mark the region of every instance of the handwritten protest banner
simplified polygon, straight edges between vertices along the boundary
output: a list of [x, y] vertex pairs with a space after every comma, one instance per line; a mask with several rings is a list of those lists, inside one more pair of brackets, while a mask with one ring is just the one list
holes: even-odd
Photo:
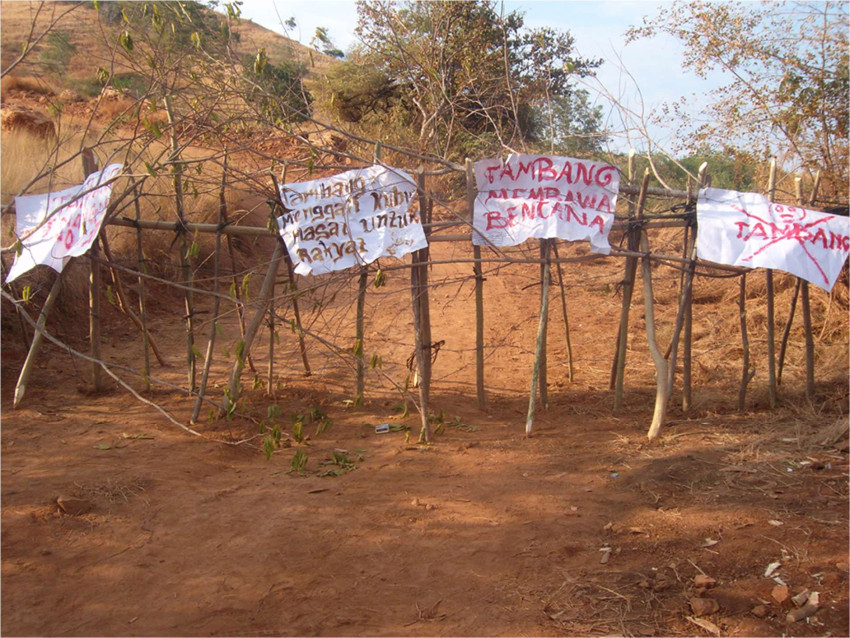
[[759, 267], [783, 270], [798, 276], [828, 291], [832, 288], [850, 252], [850, 218], [809, 210], [799, 207], [772, 203], [763, 195], [710, 188], [700, 191], [697, 209], [698, 234], [697, 253], [699, 257], [717, 263], [754, 268]]
[[6, 278], [7, 283], [39, 265], [48, 265], [59, 273], [71, 257], [85, 254], [97, 237], [105, 217], [112, 190], [110, 180], [120, 173], [123, 165], [111, 164], [104, 169], [88, 176], [83, 184], [53, 193], [15, 197], [16, 231], [22, 246]]
[[478, 192], [473, 213], [473, 245], [514, 246], [530, 238], [559, 238], [573, 241], [589, 239], [593, 252], [610, 254], [608, 237], [613, 221], [619, 185], [619, 174], [617, 168], [609, 164], [556, 156], [513, 154], [504, 161], [498, 158], [476, 161], [475, 173]]
[[404, 171], [377, 166], [352, 170], [331, 177], [281, 186], [281, 200], [288, 211], [278, 218], [279, 229], [298, 274], [320, 274], [370, 263], [383, 256], [399, 257], [428, 246], [418, 213], [408, 211], [416, 192], [415, 181]]

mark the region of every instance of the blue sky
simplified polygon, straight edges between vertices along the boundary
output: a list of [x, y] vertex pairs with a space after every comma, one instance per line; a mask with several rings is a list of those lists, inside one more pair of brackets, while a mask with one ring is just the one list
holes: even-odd
[[[626, 44], [624, 35], [629, 26], [640, 24], [645, 15], [654, 15], [663, 3], [656, 0], [543, 0], [529, 1], [505, 0], [505, 11], [521, 10], [525, 15], [526, 26], [533, 27], [549, 26], [568, 31], [575, 37], [577, 54], [590, 58], [601, 58], [606, 61], [597, 73], [598, 80], [585, 87], [596, 97], [600, 88], [636, 112], [647, 115], [665, 103], [670, 103], [682, 97], [699, 97], [718, 84], [719, 78], [703, 80], [691, 75], [683, 75], [681, 69], [682, 47], [672, 39], [658, 37]], [[347, 52], [356, 42], [353, 31], [357, 18], [354, 0], [243, 0], [242, 15], [267, 28], [283, 33], [281, 22], [293, 16], [298, 26], [286, 34], [308, 46], [317, 26], [325, 27], [337, 47]], [[654, 125], [651, 130], [653, 143], [669, 150], [674, 142], [670, 133]], [[623, 135], [612, 144], [616, 150], [624, 150], [634, 145], [639, 149], [645, 147], [639, 136], [632, 134], [631, 139]], [[625, 130], [619, 116], [611, 114], [608, 125], [615, 130]], [[608, 100], [601, 96], [596, 98], [607, 114], [611, 113]]]

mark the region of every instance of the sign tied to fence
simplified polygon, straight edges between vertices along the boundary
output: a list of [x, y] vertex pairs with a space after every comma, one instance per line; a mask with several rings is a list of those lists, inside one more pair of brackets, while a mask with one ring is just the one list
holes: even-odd
[[473, 213], [473, 245], [514, 246], [530, 238], [559, 238], [572, 241], [589, 240], [593, 253], [610, 254], [608, 237], [613, 221], [619, 185], [619, 171], [614, 165], [558, 156], [514, 154], [503, 161], [497, 158], [478, 161], [474, 166], [478, 192]]
[[278, 218], [278, 225], [297, 274], [320, 274], [370, 263], [383, 256], [400, 257], [427, 246], [419, 215], [409, 210], [417, 192], [414, 180], [405, 172], [376, 165], [368, 168], [351, 170], [327, 178], [281, 185], [281, 201], [288, 210]]
[[104, 220], [112, 190], [111, 180], [120, 173], [123, 167], [119, 164], [111, 164], [101, 171], [90, 174], [83, 184], [53, 193], [15, 197], [16, 230], [21, 246], [5, 282], [10, 282], [38, 265], [47, 265], [60, 273], [70, 257], [81, 256], [87, 252], [97, 237]]
[[763, 195], [710, 188], [700, 191], [697, 212], [698, 231], [697, 248], [699, 257], [717, 263], [754, 268], [761, 267], [787, 271], [828, 291], [833, 287], [850, 252], [850, 218], [805, 209], [800, 207], [772, 203]]

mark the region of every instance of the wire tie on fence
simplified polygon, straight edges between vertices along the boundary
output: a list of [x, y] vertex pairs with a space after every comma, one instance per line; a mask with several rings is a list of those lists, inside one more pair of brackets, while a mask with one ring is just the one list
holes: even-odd
[[137, 230], [141, 228], [139, 221], [133, 218], [122, 216], [121, 219], [130, 224], [133, 228], [137, 229]]

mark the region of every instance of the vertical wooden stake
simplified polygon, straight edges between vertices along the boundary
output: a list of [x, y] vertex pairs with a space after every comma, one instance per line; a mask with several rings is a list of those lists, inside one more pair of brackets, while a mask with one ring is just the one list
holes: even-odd
[[[775, 346], [775, 334], [774, 281], [772, 269], [766, 269], [767, 334], [768, 358], [768, 387], [769, 405], [771, 409], [775, 409], [777, 401], [776, 357]], [[772, 202], [775, 196], [776, 168], [776, 158], [771, 158], [767, 198]]]
[[90, 328], [89, 332], [90, 344], [90, 354], [93, 359], [91, 371], [91, 380], [95, 393], [103, 390], [101, 368], [98, 362], [101, 358], [101, 327], [100, 316], [101, 312], [100, 293], [102, 285], [99, 258], [99, 244], [93, 243], [89, 252], [90, 262], [89, 295], [90, 317]]
[[[483, 411], [486, 407], [486, 396], [484, 378], [484, 321], [483, 288], [484, 280], [480, 246], [474, 245], [473, 248], [475, 288], [476, 330], [476, 384], [478, 409]], [[470, 223], [472, 222], [474, 211], [474, 206], [477, 195], [477, 187], [475, 183], [474, 168], [472, 160], [467, 158], [465, 162], [466, 174], [466, 194]]]
[[[137, 225], [136, 230], [137, 258], [138, 265], [139, 307], [139, 318], [142, 325], [144, 368], [143, 375], [147, 391], [151, 390], [150, 373], [150, 345], [148, 337], [146, 305], [145, 286], [145, 276], [146, 270], [143, 253], [143, 235], [141, 227]], [[130, 174], [133, 191], [133, 200], [135, 211], [135, 218], [137, 222], [141, 219], [139, 199], [139, 195], [136, 189], [136, 185], [135, 178]]]
[[[685, 276], [682, 284], [680, 296], [680, 303], [675, 322], [673, 334], [670, 344], [668, 365], [667, 390], [668, 398], [672, 393], [674, 385], [678, 346], [680, 337], [688, 310], [691, 306], [694, 271], [693, 265], [695, 258], [695, 246], [691, 245], [690, 234], [686, 232], [685, 243], [685, 258], [689, 260], [684, 272]], [[686, 335], [685, 342], [689, 339], [690, 335]]]
[[16, 384], [13, 405], [14, 408], [18, 408], [25, 395], [28, 382], [43, 336], [43, 331], [50, 312], [59, 293], [64, 275], [64, 271], [58, 274], [49, 292], [38, 318], [30, 347]]
[[[89, 251], [90, 263], [90, 284], [89, 291], [90, 313], [90, 354], [96, 361], [92, 363], [91, 378], [94, 391], [99, 392], [103, 389], [102, 382], [102, 369], [98, 362], [101, 357], [101, 326], [100, 315], [101, 309], [100, 291], [102, 286], [100, 265], [98, 261], [99, 255], [99, 247], [96, 240]], [[81, 155], [84, 180], [98, 169], [97, 162], [93, 152], [90, 148], [85, 148]]]
[[305, 340], [301, 320], [298, 299], [298, 289], [293, 265], [290, 257], [287, 251], [284, 257], [288, 280], [288, 286], [292, 301], [292, 305], [300, 352], [305, 376], [311, 376], [311, 369], [307, 353]]
[[645, 231], [641, 231], [640, 248], [646, 254], [642, 259], [642, 269], [647, 338], [651, 355], [655, 363], [657, 388], [655, 407], [652, 421], [647, 436], [648, 440], [652, 441], [659, 435], [666, 416], [666, 410], [669, 397], [667, 377], [667, 362], [660, 350], [657, 341], [655, 329], [653, 293], [651, 277], [651, 266], [648, 239]]
[[[268, 357], [267, 380], [267, 396], [275, 398], [274, 377], [275, 337], [275, 284], [273, 280], [270, 294], [268, 318], [269, 332]], [[275, 201], [280, 202], [281, 198], [281, 194], [273, 171], [270, 171], [272, 180], [276, 193]], [[270, 218], [269, 223], [273, 225], [277, 229], [277, 223], [274, 215], [276, 207], [272, 206], [270, 210]], [[283, 177], [285, 177], [287, 165], [283, 165]]]
[[790, 334], [802, 283], [803, 280], [798, 277], [796, 281], [795, 289], [790, 303], [789, 314], [783, 330], [783, 334], [781, 339], [777, 365], [777, 385], [780, 386], [783, 372], [787, 345]]
[[182, 168], [179, 157], [179, 147], [170, 95], [165, 95], [164, 104], [171, 129], [171, 155], [169, 160], [172, 165], [172, 183], [175, 196], [175, 206], [180, 225], [180, 239], [178, 245], [182, 278], [184, 286], [184, 300], [186, 328], [186, 349], [187, 373], [189, 390], [193, 393], [196, 388], [196, 363], [194, 337], [193, 273], [191, 266], [191, 261], [188, 254], [189, 250], [185, 227], [185, 214], [183, 196]]
[[[622, 292], [623, 296], [618, 334], [616, 342], [615, 363], [612, 373], [610, 386], [615, 392], [613, 409], [615, 413], [619, 412], [622, 406], [624, 387], [624, 380], [628, 340], [629, 315], [635, 284], [637, 265], [637, 259], [633, 257], [627, 257], [625, 267]], [[627, 232], [627, 249], [634, 252], [638, 250], [640, 233], [634, 226], [636, 216], [642, 216], [642, 212], [645, 201], [648, 184], [648, 176], [644, 177], [636, 205], [629, 209], [629, 228]], [[634, 168], [634, 149], [629, 153], [629, 182], [633, 184], [635, 179]]]
[[241, 390], [240, 383], [241, 374], [257, 333], [266, 314], [269, 296], [271, 288], [280, 266], [285, 249], [283, 245], [282, 239], [278, 239], [272, 256], [270, 265], [263, 282], [257, 302], [257, 309], [251, 321], [247, 326], [240, 354], [236, 358], [226, 393], [221, 408], [223, 414], [230, 413], [238, 401]]
[[[536, 343], [535, 356], [532, 372], [530, 395], [525, 431], [526, 436], [530, 436], [532, 431], [537, 387], [543, 362], [542, 354], [545, 348], [545, 337], [547, 325], [550, 276], [550, 272], [547, 267], [542, 274], [542, 284], [540, 314]], [[550, 243], [545, 239], [541, 245], [542, 257], [547, 266], [548, 264]]]
[[[307, 354], [298, 301], [298, 289], [293, 264], [287, 249], [284, 255], [285, 264], [287, 271], [288, 283], [288, 287], [291, 299], [300, 352], [306, 377], [311, 375], [311, 370]], [[274, 173], [270, 173], [272, 178], [278, 203], [284, 210], [289, 210], [284, 206], [280, 185]], [[281, 180], [285, 183], [287, 168], [286, 164], [282, 167]]]
[[[645, 316], [647, 340], [649, 349], [655, 365], [657, 390], [653, 418], [646, 437], [651, 441], [658, 437], [666, 416], [667, 405], [669, 397], [668, 371], [667, 362], [658, 345], [655, 325], [650, 250], [647, 234], [645, 230], [640, 230], [640, 251], [645, 254], [641, 259]], [[641, 190], [643, 192], [647, 191], [649, 179], [649, 169], [645, 170]], [[639, 219], [643, 218], [642, 204], [636, 212]]]
[[214, 346], [217, 332], [220, 306], [220, 260], [219, 256], [221, 248], [222, 229], [226, 218], [226, 199], [225, 194], [227, 170], [227, 155], [225, 154], [223, 162], [222, 180], [219, 195], [219, 211], [218, 222], [219, 226], [216, 233], [214, 256], [213, 287], [214, 298], [210, 333], [198, 395], [190, 420], [193, 424], [197, 422], [205, 395], [214, 352]]
[[359, 268], [358, 290], [356, 306], [355, 343], [354, 352], [356, 359], [356, 377], [355, 400], [358, 405], [363, 401], [365, 392], [364, 339], [364, 327], [365, 301], [368, 279], [368, 266], [364, 265]]
[[267, 396], [274, 398], [275, 394], [273, 379], [274, 379], [275, 334], [275, 288], [273, 282], [270, 294], [268, 313], [269, 338], [268, 349], [267, 386]]
[[[548, 321], [548, 315], [543, 325], [542, 344], [539, 354], [539, 369], [538, 373], [539, 381], [538, 385], [540, 402], [544, 410], [548, 410], [549, 406], [548, 401], [548, 379], [547, 370], [548, 366], [547, 353]], [[540, 266], [541, 278], [541, 295], [544, 294], [543, 280], [548, 279], [551, 286], [551, 268], [550, 257], [552, 242], [554, 240], [542, 239], [539, 242], [540, 257], [542, 262]], [[549, 284], [545, 288], [545, 293], [549, 295]], [[548, 311], [548, 299], [545, 306]], [[544, 306], [541, 302], [541, 308]]]
[[811, 314], [808, 281], [801, 281], [801, 309], [802, 313], [805, 338], [806, 387], [806, 398], [811, 402], [814, 398], [815, 387], [814, 380], [814, 344], [812, 330]]
[[[697, 231], [695, 215], [688, 220], [689, 242], [687, 253], [690, 257], [687, 268], [692, 277], [691, 292], [686, 305], [684, 325], [683, 366], [683, 385], [682, 410], [686, 413], [691, 409], [692, 403], [692, 341], [693, 305], [693, 288], [695, 281], [694, 277], [696, 265], [696, 237]], [[707, 172], [708, 162], [703, 162], [699, 168], [698, 175], [697, 191], [710, 185], [711, 179]], [[693, 199], [690, 194], [690, 179], [688, 184], [689, 196], [689, 202], [694, 202], [698, 199], [699, 193]]]
[[[420, 441], [431, 442], [429, 412], [431, 348], [429, 306], [427, 302], [427, 271], [428, 251], [427, 247], [412, 253], [411, 282], [411, 292], [414, 321], [415, 351], [419, 381], [419, 407], [421, 422]], [[417, 178], [420, 218], [424, 219], [427, 213], [427, 197], [425, 189], [425, 180], [424, 171], [421, 166], [417, 172]]]
[[682, 355], [683, 371], [682, 382], [683, 386], [682, 405], [682, 410], [687, 413], [692, 405], [692, 334], [693, 312], [693, 290], [696, 261], [696, 227], [691, 225], [688, 240], [688, 253], [690, 257], [687, 267], [687, 273], [690, 278], [690, 287], [685, 304], [683, 344], [683, 351]]
[[[568, 363], [568, 380], [572, 383], [574, 372], [573, 361], [568, 314], [567, 309], [566, 297], [564, 281], [561, 263], [558, 261], [557, 266], [563, 318], [564, 319], [566, 347]], [[557, 244], [553, 244], [553, 249], [556, 259], [559, 259]]]
[[[814, 376], [814, 342], [813, 337], [808, 282], [804, 280], [800, 283], [801, 295], [801, 310], [803, 317], [803, 322], [805, 338], [806, 387], [806, 398], [811, 402], [814, 398], [815, 387]], [[802, 191], [802, 178], [796, 177], [795, 184], [797, 203], [802, 206], [804, 202]], [[810, 203], [815, 203], [820, 179], [820, 171], [818, 171], [812, 193]]]
[[[432, 339], [431, 334], [429, 288], [428, 279], [428, 268], [427, 264], [430, 259], [430, 248], [427, 246], [417, 252], [418, 268], [419, 269], [417, 299], [420, 309], [420, 319], [423, 349], [422, 358], [423, 365], [419, 375], [420, 379], [420, 389], [424, 384], [426, 391], [426, 396], [430, 397], [430, 387], [432, 362], [431, 361], [431, 347]], [[424, 167], [420, 167], [417, 173], [417, 181], [420, 212], [420, 218], [423, 223], [427, 221], [428, 212], [430, 204], [426, 189]], [[425, 229], [426, 240], [430, 237], [430, 229]]]
[[[355, 400], [357, 404], [363, 402], [365, 391], [365, 371], [364, 358], [365, 354], [364, 341], [364, 328], [365, 300], [367, 288], [369, 267], [365, 264], [360, 267], [359, 273], [357, 303], [356, 301], [355, 338], [354, 352], [356, 359], [356, 377]], [[373, 164], [380, 164], [382, 154], [382, 143], [380, 139], [376, 144], [374, 152]]]
[[741, 383], [739, 391], [738, 409], [743, 413], [746, 403], [746, 398], [747, 386], [752, 377], [754, 376], [755, 370], [750, 371], [749, 356], [749, 343], [747, 331], [746, 292], [746, 273], [741, 275], [739, 291], [739, 299], [738, 303], [743, 354]]

